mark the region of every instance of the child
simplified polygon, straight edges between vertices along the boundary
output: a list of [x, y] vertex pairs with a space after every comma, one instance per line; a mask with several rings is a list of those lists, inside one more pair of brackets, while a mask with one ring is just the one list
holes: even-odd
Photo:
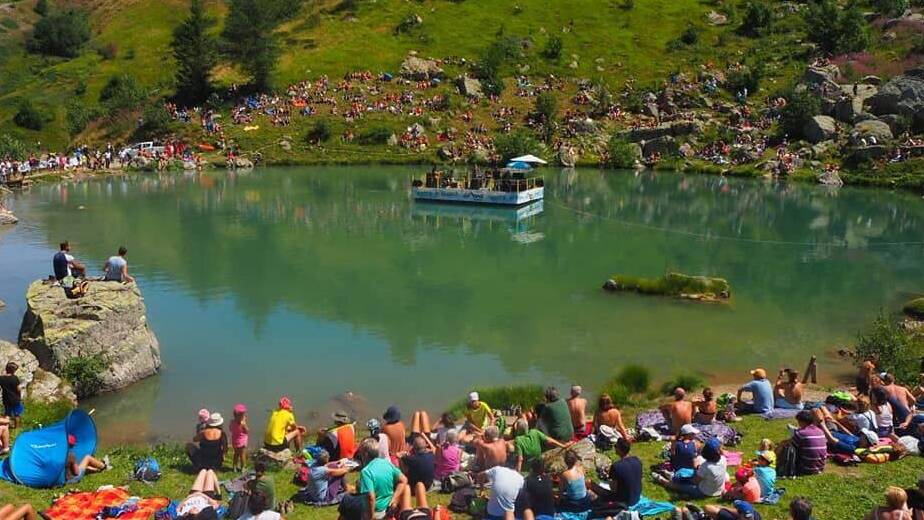
[[197, 417], [198, 417], [198, 421], [196, 425], [196, 434], [198, 435], [202, 430], [206, 428], [208, 422], [211, 414], [210, 414], [209, 410], [203, 408], [199, 410]]
[[21, 399], [20, 380], [15, 374], [19, 367], [15, 362], [8, 362], [5, 368], [5, 375], [0, 377], [0, 389], [2, 389], [2, 403], [6, 412], [3, 414], [11, 418], [10, 426], [13, 429], [18, 428], [20, 418], [24, 412], [24, 407]]
[[[776, 471], [775, 467], [776, 459], [776, 455], [772, 448], [768, 450], [764, 449], [757, 452], [757, 458], [754, 462], [755, 465], [753, 469], [755, 477], [760, 487], [761, 493], [761, 498], [765, 498], [773, 494], [775, 490]], [[764, 444], [762, 441], [761, 446], [763, 448]], [[769, 443], [771, 447], [773, 443]]]
[[249, 428], [247, 423], [246, 414], [247, 410], [245, 404], [236, 404], [233, 410], [233, 419], [230, 424], [230, 430], [232, 446], [234, 451], [233, 458], [232, 467], [234, 471], [243, 470], [247, 463], [247, 457], [246, 453], [249, 437]]
[[724, 498], [731, 501], [742, 500], [751, 503], [756, 503], [760, 501], [761, 495], [761, 488], [755, 477], [753, 470], [747, 466], [742, 466], [736, 471], [735, 476], [736, 482], [729, 491], [724, 494]]

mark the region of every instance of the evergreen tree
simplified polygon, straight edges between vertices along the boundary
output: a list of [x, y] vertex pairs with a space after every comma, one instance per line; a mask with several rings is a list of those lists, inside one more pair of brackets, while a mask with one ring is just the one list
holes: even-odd
[[215, 20], [206, 15], [201, 0], [192, 0], [188, 18], [175, 28], [171, 45], [177, 65], [175, 74], [177, 97], [184, 102], [199, 103], [207, 99], [212, 90], [211, 73], [218, 60], [218, 45], [217, 38], [208, 32], [215, 24]]
[[291, 17], [301, 4], [301, 0], [228, 0], [229, 9], [222, 35], [228, 56], [250, 75], [254, 87], [262, 91], [269, 87], [270, 77], [276, 65], [280, 52], [278, 38], [275, 32], [280, 23]]

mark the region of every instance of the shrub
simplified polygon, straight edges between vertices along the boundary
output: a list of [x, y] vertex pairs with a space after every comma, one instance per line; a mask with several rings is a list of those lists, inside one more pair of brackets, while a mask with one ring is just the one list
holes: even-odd
[[[518, 406], [525, 410], [533, 409], [538, 404], [544, 401], [544, 389], [538, 385], [515, 385], [510, 386], [483, 388], [474, 389], [479, 393], [480, 400], [488, 404], [492, 409], [503, 410]], [[462, 399], [451, 406], [447, 412], [457, 417], [465, 413], [467, 406], [467, 399]]]
[[542, 55], [549, 60], [558, 60], [562, 54], [563, 48], [563, 41], [558, 35], [552, 35], [547, 41], [542, 52]]
[[662, 395], [671, 395], [675, 389], [679, 387], [684, 389], [688, 392], [695, 391], [704, 386], [705, 382], [704, 378], [697, 374], [693, 373], [683, 373], [677, 375], [666, 381], [660, 386], [659, 390]]
[[805, 126], [810, 119], [820, 113], [821, 109], [820, 101], [817, 96], [806, 90], [797, 90], [793, 89], [785, 96], [787, 103], [781, 112], [781, 128], [788, 135], [795, 138], [801, 137]]
[[854, 351], [856, 359], [861, 361], [871, 357], [877, 360], [880, 369], [894, 375], [897, 381], [902, 384], [915, 384], [918, 378], [919, 358], [921, 351], [920, 345], [916, 344], [909, 334], [892, 319], [880, 312], [869, 330], [864, 333], [859, 333]]
[[28, 100], [24, 100], [20, 102], [17, 111], [13, 118], [13, 122], [19, 127], [38, 131], [44, 127], [46, 120], [44, 115]]
[[698, 43], [699, 35], [699, 30], [692, 25], [688, 26], [680, 36], [680, 41], [685, 45], [690, 46], [694, 45]]
[[554, 94], [547, 92], [542, 92], [537, 96], [535, 104], [535, 113], [539, 121], [542, 125], [543, 140], [549, 144], [554, 136], [555, 122], [558, 110], [558, 101]]
[[25, 158], [27, 154], [25, 144], [9, 134], [0, 134], [0, 159], [6, 158], [8, 157], [15, 160], [21, 160]]
[[773, 10], [769, 3], [765, 0], [751, 0], [746, 4], [745, 9], [744, 18], [739, 29], [740, 33], [748, 36], [755, 37], [761, 36], [767, 33], [771, 28], [773, 21]]
[[318, 119], [306, 134], [305, 139], [308, 144], [318, 144], [329, 141], [332, 135], [332, 129], [328, 120], [324, 119]]
[[99, 45], [96, 49], [96, 51], [103, 60], [112, 60], [116, 58], [118, 53], [118, 47], [113, 43], [106, 43], [108, 44]]
[[129, 74], [112, 75], [101, 91], [99, 99], [101, 103], [105, 104], [108, 109], [113, 110], [131, 109], [137, 107], [146, 96], [146, 92], [141, 87], [134, 76]]
[[138, 137], [155, 137], [163, 135], [169, 132], [172, 116], [166, 109], [162, 102], [158, 102], [147, 105], [144, 110], [142, 116], [142, 124], [138, 131]]
[[374, 126], [364, 131], [358, 136], [357, 140], [360, 144], [369, 145], [381, 145], [386, 144], [394, 132], [389, 128], [385, 126]]
[[35, 13], [39, 14], [41, 16], [46, 16], [49, 11], [49, 7], [48, 0], [37, 0], [37, 1], [33, 9]]
[[534, 134], [525, 128], [519, 128], [508, 134], [498, 136], [495, 140], [495, 150], [501, 162], [505, 162], [514, 157], [521, 155], [530, 154], [539, 155], [540, 151], [539, 143]]
[[642, 394], [648, 391], [651, 380], [651, 375], [649, 370], [645, 367], [638, 365], [627, 365], [620, 370], [616, 375], [616, 379], [631, 392], [637, 394]]
[[620, 6], [620, 8], [626, 10], [630, 10], [634, 9], [635, 5], [635, 1], [633, 0], [623, 0]]
[[760, 82], [764, 75], [764, 69], [762, 62], [758, 61], [757, 64], [744, 66], [729, 73], [725, 85], [727, 90], [735, 94], [742, 91], [746, 88], [749, 93], [755, 93], [759, 88]]
[[613, 377], [604, 383], [599, 390], [598, 394], [601, 395], [605, 393], [610, 396], [615, 404], [620, 407], [623, 407], [632, 403], [632, 392], [615, 377]]
[[47, 426], [64, 419], [73, 408], [70, 402], [66, 400], [61, 400], [50, 403], [42, 403], [31, 401], [27, 399], [25, 405], [29, 412], [23, 416], [20, 426], [24, 431], [35, 428]]
[[61, 375], [71, 384], [78, 398], [84, 398], [96, 395], [102, 390], [102, 380], [100, 376], [101, 372], [107, 369], [107, 365], [101, 355], [97, 354], [98, 355], [74, 357], [66, 361], [62, 369]]
[[80, 52], [83, 46], [90, 40], [91, 34], [89, 20], [86, 12], [78, 9], [68, 9], [55, 12], [43, 17], [36, 22], [27, 43], [27, 48], [32, 52], [68, 58], [76, 57]]
[[98, 109], [90, 107], [79, 99], [75, 98], [68, 103], [66, 115], [66, 124], [69, 134], [73, 136], [80, 133], [95, 119], [100, 116]]
[[641, 155], [640, 147], [636, 144], [630, 143], [621, 138], [615, 133], [609, 140], [607, 144], [607, 151], [608, 155], [607, 166], [619, 169], [629, 169], [634, 167]]
[[808, 38], [819, 46], [823, 51], [836, 54], [861, 51], [865, 49], [869, 42], [868, 26], [858, 6], [852, 1], [846, 8], [841, 8], [836, 0], [814, 0], [809, 3], [804, 15], [806, 24], [810, 29], [808, 33]]
[[883, 16], [890, 17], [896, 17], [901, 15], [910, 5], [908, 0], [874, 0], [873, 5], [877, 12]]

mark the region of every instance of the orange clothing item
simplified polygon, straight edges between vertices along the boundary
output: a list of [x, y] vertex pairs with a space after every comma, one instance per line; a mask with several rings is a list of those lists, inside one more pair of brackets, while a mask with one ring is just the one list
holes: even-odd
[[389, 455], [395, 457], [399, 453], [407, 451], [406, 444], [406, 430], [404, 424], [400, 422], [382, 425], [382, 432], [389, 438]]
[[335, 429], [337, 438], [340, 456], [342, 458], [353, 458], [357, 449], [356, 439], [355, 438], [355, 430], [352, 424], [346, 424]]

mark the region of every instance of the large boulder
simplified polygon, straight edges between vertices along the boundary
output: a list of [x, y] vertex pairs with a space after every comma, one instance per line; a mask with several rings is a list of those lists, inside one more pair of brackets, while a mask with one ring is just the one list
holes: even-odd
[[655, 153], [657, 153], [663, 156], [676, 156], [679, 152], [679, 143], [671, 136], [663, 136], [658, 138], [649, 140], [642, 143], [642, 148], [644, 156], [648, 157]]
[[835, 120], [831, 117], [821, 115], [812, 117], [806, 124], [803, 130], [803, 133], [807, 140], [813, 143], [818, 143], [836, 137], [837, 129]]
[[635, 142], [646, 141], [666, 136], [678, 137], [693, 134], [701, 133], [703, 129], [703, 124], [697, 121], [680, 121], [678, 122], [664, 123], [654, 127], [630, 129], [620, 133], [620, 137], [625, 140], [631, 142]]
[[8, 225], [15, 224], [18, 222], [18, 218], [10, 210], [0, 207], [0, 225]]
[[427, 80], [442, 77], [443, 71], [435, 60], [422, 59], [416, 56], [408, 56], [400, 66], [400, 73], [402, 77], [417, 81]]
[[807, 68], [803, 76], [803, 82], [807, 84], [819, 85], [827, 82], [836, 83], [840, 76], [840, 71], [838, 67], [832, 64], [833, 65], [821, 66], [811, 66]]
[[464, 75], [457, 78], [457, 84], [459, 91], [461, 94], [473, 99], [481, 99], [484, 95], [482, 89], [481, 81], [466, 75]]
[[555, 448], [542, 454], [542, 460], [545, 467], [548, 472], [554, 474], [559, 474], [568, 468], [564, 461], [564, 454], [568, 451], [574, 452], [580, 460], [583, 466], [585, 473], [589, 475], [596, 475], [600, 471], [608, 470], [612, 461], [606, 456], [596, 451], [594, 444], [588, 439], [584, 439], [566, 448]]
[[903, 74], [894, 78], [880, 87], [876, 95], [870, 97], [867, 102], [870, 109], [875, 115], [890, 114], [899, 114], [911, 118], [921, 119], [924, 115], [924, 69], [912, 69]]
[[27, 307], [19, 333], [19, 346], [35, 355], [41, 368], [60, 375], [70, 360], [99, 358], [105, 368], [99, 374], [99, 392], [116, 390], [157, 373], [161, 365], [158, 341], [147, 322], [144, 300], [137, 285], [98, 281], [90, 282], [86, 295], [77, 299], [68, 299], [61, 287], [41, 280], [31, 284], [27, 292]]
[[865, 140], [869, 143], [880, 143], [891, 140], [893, 136], [890, 126], [885, 122], [878, 120], [866, 120], [855, 125], [851, 134], [851, 139], [855, 144]]
[[23, 398], [42, 403], [49, 403], [64, 400], [76, 404], [76, 397], [70, 385], [54, 374], [40, 368], [38, 360], [30, 351], [19, 348], [16, 344], [0, 340], [0, 358], [4, 365], [9, 362], [14, 362], [20, 367], [16, 373], [20, 380], [24, 390]]
[[887, 124], [891, 131], [893, 136], [898, 136], [909, 130], [909, 121], [906, 117], [896, 114], [885, 114], [878, 117], [879, 120]]

